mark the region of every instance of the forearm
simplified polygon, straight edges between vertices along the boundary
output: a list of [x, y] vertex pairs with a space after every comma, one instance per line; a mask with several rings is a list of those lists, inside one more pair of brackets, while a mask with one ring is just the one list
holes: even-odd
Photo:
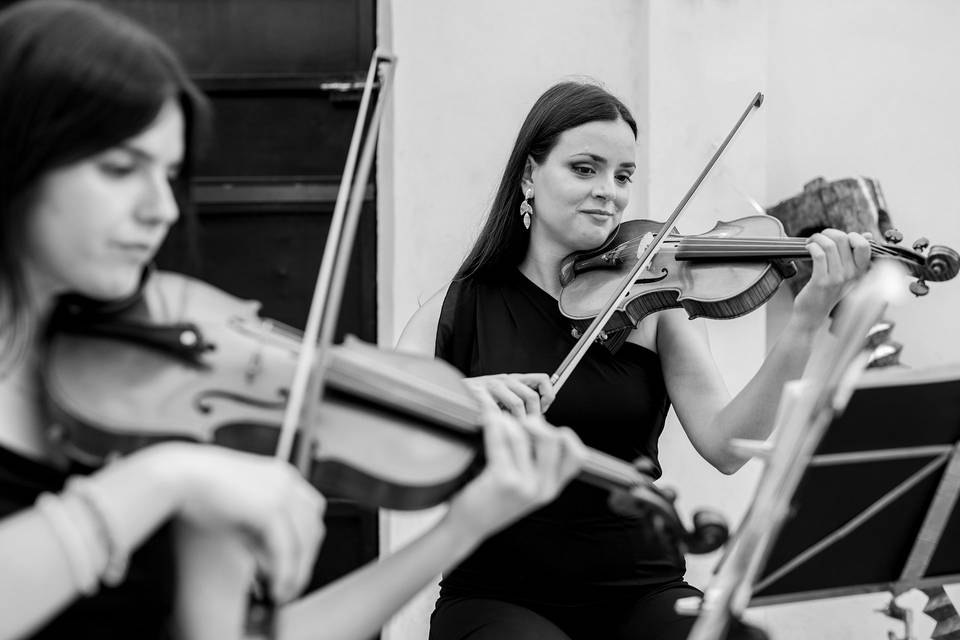
[[373, 562], [314, 593], [283, 608], [279, 620], [279, 635], [283, 640], [306, 639], [349, 639], [360, 640], [374, 636], [390, 618], [395, 613], [432, 579], [470, 553], [479, 541], [479, 534], [457, 525], [454, 519], [446, 517], [433, 528], [407, 546], [386, 558]]
[[[162, 456], [144, 452], [118, 462], [90, 477], [87, 482], [104, 514], [93, 513], [83, 498], [68, 490], [59, 497], [48, 499], [56, 504], [44, 511], [34, 507], [0, 521], [0, 593], [6, 594], [0, 602], [0, 637], [19, 637], [37, 628], [58, 613], [80, 595], [83, 584], [77, 568], [83, 568], [91, 576], [104, 570], [111, 544], [118, 553], [126, 554], [140, 545], [174, 510], [177, 498], [162, 467]], [[104, 540], [102, 518], [109, 521], [111, 541]]]
[[244, 627], [255, 568], [253, 557], [238, 533], [202, 530], [186, 522], [177, 522], [174, 528], [176, 543], [176, 568], [177, 582], [174, 626], [177, 638], [184, 640], [215, 638], [227, 640], [233, 638], [238, 640], [243, 637]]
[[724, 452], [713, 464], [728, 474], [739, 468], [747, 459], [736, 455], [729, 450], [728, 442], [734, 438], [765, 439], [772, 431], [783, 388], [786, 383], [801, 377], [812, 350], [812, 346], [818, 329], [801, 319], [792, 317], [755, 375], [744, 387], [715, 417], [710, 429], [724, 445], [718, 449]]

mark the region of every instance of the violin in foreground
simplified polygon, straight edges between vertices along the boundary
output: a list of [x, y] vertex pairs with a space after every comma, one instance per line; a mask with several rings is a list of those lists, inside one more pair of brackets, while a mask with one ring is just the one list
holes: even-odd
[[[43, 370], [46, 398], [54, 424], [52, 436], [67, 456], [92, 467], [152, 443], [169, 440], [211, 443], [264, 455], [274, 453], [302, 340], [296, 331], [258, 317], [258, 302], [238, 299], [206, 283], [177, 274], [160, 272], [149, 275], [139, 296], [125, 307], [91, 310], [79, 304], [66, 303], [52, 325]], [[327, 351], [327, 385], [322, 398], [316, 398], [317, 448], [310, 452], [309, 481], [326, 495], [345, 497], [372, 508], [417, 509], [435, 505], [450, 497], [482, 468], [481, 409], [452, 365], [432, 358], [386, 351], [353, 339]], [[591, 449], [579, 479], [612, 492], [611, 506], [622, 514], [650, 516], [652, 535], [667, 539], [673, 549], [707, 553], [725, 542], [728, 530], [720, 518], [709, 513], [695, 515], [693, 531], [686, 528], [672, 506], [671, 496], [654, 486], [652, 478], [622, 460]]]

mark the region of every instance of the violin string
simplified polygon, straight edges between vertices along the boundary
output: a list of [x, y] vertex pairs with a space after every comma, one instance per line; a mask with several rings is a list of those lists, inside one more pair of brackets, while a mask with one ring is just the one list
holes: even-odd
[[350, 375], [343, 371], [330, 372], [329, 380], [331, 385], [364, 398], [376, 401], [383, 405], [408, 414], [433, 420], [462, 432], [472, 432], [470, 425], [476, 424], [474, 420], [464, 420], [461, 411], [433, 398], [417, 398], [403, 392], [404, 390], [390, 387], [382, 388], [371, 385], [369, 376], [362, 375], [356, 376]]
[[[479, 424], [479, 408], [463, 397], [431, 381], [416, 377], [399, 368], [389, 368], [381, 359], [375, 362], [357, 353], [351, 353], [341, 350], [331, 359], [329, 372], [331, 384], [338, 380], [349, 383], [352, 388], [367, 388], [369, 393], [380, 399], [384, 399], [383, 389], [371, 384], [371, 376], [387, 383], [384, 387], [392, 390], [388, 395], [401, 400], [405, 406], [396, 408], [409, 409], [411, 404], [431, 417], [439, 413], [455, 422]], [[627, 463], [599, 451], [589, 449], [584, 469], [620, 486], [632, 487], [640, 483], [639, 473]]]
[[449, 390], [420, 376], [414, 376], [399, 368], [389, 369], [381, 357], [376, 360], [366, 358], [355, 352], [348, 352], [341, 349], [331, 359], [331, 368], [336, 367], [337, 372], [349, 375], [361, 386], [370, 387], [372, 392], [377, 391], [371, 381], [376, 380], [383, 383], [385, 387], [396, 386], [400, 391], [396, 394], [415, 402], [420, 402], [422, 406], [430, 406], [434, 403], [439, 403], [440, 410], [461, 421], [468, 422], [474, 421], [478, 412], [476, 407]]
[[[765, 254], [785, 255], [792, 253], [802, 253], [798, 257], [804, 257], [806, 253], [805, 248], [809, 240], [802, 238], [783, 238], [777, 239], [755, 238], [728, 238], [706, 237], [704, 238], [688, 238], [665, 241], [664, 249], [676, 251], [695, 250], [699, 253], [714, 253], [722, 255], [737, 251], [746, 252], [756, 252], [761, 249]], [[885, 256], [895, 258], [904, 258], [902, 253], [885, 245], [870, 241], [871, 254], [875, 256]], [[629, 250], [633, 250], [640, 246], [640, 239], [633, 239], [620, 245], [612, 251], [619, 253]]]
[[[769, 245], [776, 245], [804, 247], [810, 241], [805, 238], [773, 238], [751, 237], [708, 237], [696, 237], [669, 239], [665, 240], [666, 245], [683, 247], [701, 244], [710, 246], [730, 244]], [[628, 250], [634, 250], [640, 246], [642, 239], [631, 239], [612, 249], [613, 252], [622, 252]], [[869, 240], [870, 247], [875, 250], [897, 253], [886, 245]]]
[[[438, 414], [455, 422], [462, 422], [475, 425], [479, 423], [479, 409], [451, 391], [433, 383], [418, 378], [415, 385], [410, 375], [398, 369], [394, 370], [385, 367], [383, 362], [364, 362], [362, 357], [350, 360], [355, 354], [351, 354], [347, 358], [331, 358], [329, 383], [342, 382], [354, 389], [366, 388], [369, 394], [380, 400], [400, 399], [404, 405], [396, 408], [419, 413], [433, 418]], [[625, 462], [597, 450], [589, 450], [584, 465], [585, 470], [620, 487], [633, 487], [641, 483], [638, 472]], [[391, 383], [385, 387], [392, 390], [385, 399], [383, 390], [370, 382], [371, 374]], [[404, 392], [427, 389], [427, 395], [422, 398]], [[397, 390], [391, 386], [395, 383], [402, 386]], [[367, 369], [373, 364], [377, 365], [373, 370]], [[356, 370], [351, 369], [351, 365], [357, 366]]]

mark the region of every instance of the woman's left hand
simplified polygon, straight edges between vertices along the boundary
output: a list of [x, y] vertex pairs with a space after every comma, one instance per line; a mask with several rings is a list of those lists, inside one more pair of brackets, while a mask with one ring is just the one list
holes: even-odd
[[810, 280], [797, 295], [794, 304], [794, 315], [813, 326], [819, 326], [842, 297], [850, 285], [869, 268], [871, 257], [869, 240], [870, 234], [861, 235], [855, 232], [845, 232], [834, 229], [826, 229], [821, 232], [813, 234], [808, 240], [807, 247], [813, 262], [812, 274]]

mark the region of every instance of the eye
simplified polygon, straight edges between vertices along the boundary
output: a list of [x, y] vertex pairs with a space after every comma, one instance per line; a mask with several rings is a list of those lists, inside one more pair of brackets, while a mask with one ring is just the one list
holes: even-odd
[[137, 168], [136, 163], [131, 161], [107, 159], [100, 162], [99, 167], [102, 172], [108, 176], [118, 178], [125, 177], [133, 173]]
[[616, 176], [616, 180], [621, 184], [626, 185], [624, 184], [632, 183], [632, 178], [630, 174], [621, 174]]
[[577, 175], [586, 176], [592, 175], [596, 172], [592, 166], [584, 164], [579, 164], [577, 165], [573, 165], [572, 168], [573, 172], [579, 174]]

